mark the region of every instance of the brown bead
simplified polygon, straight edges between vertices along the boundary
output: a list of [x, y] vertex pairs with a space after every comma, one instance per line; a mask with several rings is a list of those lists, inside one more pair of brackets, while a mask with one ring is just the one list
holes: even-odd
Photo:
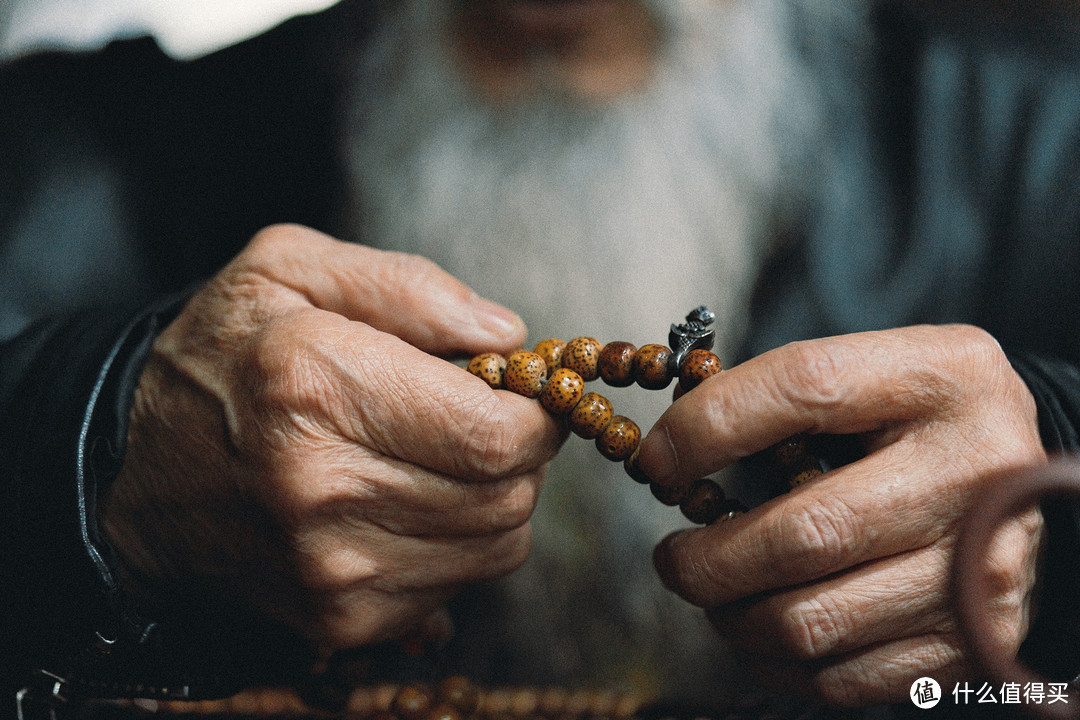
[[671, 350], [665, 346], [657, 344], [649, 344], [640, 348], [635, 355], [633, 363], [634, 380], [644, 389], [657, 390], [665, 388], [671, 381], [671, 377], [668, 372], [668, 362], [671, 355]]
[[665, 505], [670, 506], [678, 506], [687, 496], [690, 489], [690, 485], [668, 486], [662, 486], [655, 483], [649, 483], [650, 490], [655, 498]]
[[596, 379], [599, 374], [599, 359], [603, 346], [598, 340], [590, 337], [577, 337], [568, 342], [561, 358], [561, 366], [571, 369], [578, 373], [584, 380], [589, 381]]
[[686, 391], [691, 390], [709, 377], [718, 373], [722, 370], [722, 364], [718, 356], [710, 351], [701, 348], [689, 351], [683, 358], [680, 370], [679, 386]]
[[438, 687], [437, 696], [440, 701], [451, 705], [467, 716], [472, 715], [479, 708], [480, 694], [478, 689], [466, 676], [454, 675], [443, 678]]
[[561, 358], [567, 344], [565, 341], [554, 338], [550, 338], [540, 341], [535, 347], [533, 352], [541, 356], [544, 360], [548, 370], [549, 377], [555, 370], [561, 366]]
[[503, 387], [504, 377], [507, 361], [502, 355], [495, 353], [484, 353], [473, 357], [466, 369], [472, 374], [482, 379], [492, 388], [499, 389]]
[[624, 470], [633, 480], [641, 484], [649, 484], [650, 480], [641, 468], [638, 462], [640, 451], [640, 442], [632, 454], [624, 462]]
[[463, 720], [464, 714], [454, 706], [448, 703], [443, 702], [435, 705], [427, 712], [425, 720]]
[[605, 429], [596, 439], [596, 447], [603, 456], [613, 461], [623, 461], [629, 458], [637, 449], [641, 440], [641, 431], [634, 421], [624, 416], [614, 415]]
[[770, 452], [777, 463], [783, 467], [794, 467], [805, 461], [807, 450], [806, 436], [802, 434], [797, 434], [779, 442], [770, 448]]
[[415, 685], [406, 685], [399, 689], [391, 704], [390, 711], [403, 720], [426, 720], [426, 716], [433, 704], [432, 694], [425, 688]]
[[568, 415], [569, 428], [577, 435], [585, 439], [595, 439], [605, 430], [614, 415], [612, 403], [606, 397], [594, 392], [587, 392]]
[[715, 481], [705, 478], [692, 483], [686, 496], [680, 503], [680, 508], [684, 516], [692, 522], [702, 524], [710, 524], [721, 516], [726, 498], [723, 490]]
[[585, 391], [585, 382], [578, 373], [567, 368], [559, 368], [554, 371], [541, 391], [539, 397], [539, 402], [550, 413], [557, 416], [561, 416], [570, 412], [580, 401]]
[[551, 686], [543, 689], [540, 694], [538, 705], [536, 709], [538, 714], [543, 717], [550, 718], [559, 716], [563, 711], [567, 702], [569, 691], [563, 688], [556, 686]]
[[526, 351], [519, 351], [508, 357], [504, 379], [504, 385], [506, 389], [529, 398], [534, 398], [539, 395], [545, 383], [547, 372], [544, 360], [537, 354]]
[[606, 344], [600, 354], [599, 359], [599, 374], [602, 380], [607, 384], [614, 387], [625, 387], [634, 383], [633, 364], [637, 349], [632, 343], [618, 341]]

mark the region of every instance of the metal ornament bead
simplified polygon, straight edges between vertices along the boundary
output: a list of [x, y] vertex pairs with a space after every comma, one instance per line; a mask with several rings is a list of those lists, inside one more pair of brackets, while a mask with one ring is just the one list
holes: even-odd
[[600, 354], [599, 361], [599, 374], [602, 380], [607, 384], [614, 387], [626, 387], [634, 383], [633, 364], [637, 349], [632, 343], [618, 341], [606, 344]]
[[715, 481], [705, 478], [696, 481], [691, 485], [686, 497], [680, 502], [680, 508], [684, 516], [692, 522], [700, 524], [710, 524], [719, 518], [724, 512], [726, 497], [723, 490]]
[[604, 430], [596, 439], [596, 447], [603, 456], [613, 461], [623, 461], [627, 459], [637, 450], [641, 440], [641, 431], [634, 421], [624, 416], [615, 415]]
[[549, 378], [561, 365], [561, 359], [567, 343], [560, 339], [550, 338], [541, 341], [535, 346], [533, 352], [541, 356], [544, 360], [548, 370]]
[[673, 378], [668, 371], [668, 366], [672, 351], [666, 346], [658, 344], [649, 344], [638, 349], [633, 361], [633, 369], [635, 381], [644, 389], [657, 390], [667, 387]]
[[708, 350], [702, 349], [693, 349], [688, 352], [683, 359], [680, 369], [679, 386], [685, 391], [690, 391], [706, 379], [722, 371], [722, 363], [718, 356]]
[[503, 381], [506, 389], [529, 398], [536, 398], [540, 393], [545, 383], [547, 375], [547, 370], [545, 362], [538, 354], [527, 351], [517, 351], [508, 358]]
[[570, 412], [580, 401], [585, 391], [585, 383], [582, 377], [574, 371], [567, 368], [558, 368], [551, 374], [538, 397], [540, 403], [551, 415], [562, 416]]
[[469, 372], [485, 381], [489, 386], [495, 389], [503, 388], [504, 377], [507, 361], [502, 355], [495, 353], [484, 353], [473, 357], [467, 367]]
[[614, 415], [612, 403], [606, 397], [594, 392], [589, 392], [584, 394], [578, 403], [568, 415], [568, 423], [572, 432], [584, 439], [595, 439], [605, 430]]
[[586, 381], [595, 380], [599, 375], [598, 363], [603, 346], [597, 339], [589, 337], [577, 337], [568, 342], [561, 358], [562, 367], [570, 368], [578, 373]]

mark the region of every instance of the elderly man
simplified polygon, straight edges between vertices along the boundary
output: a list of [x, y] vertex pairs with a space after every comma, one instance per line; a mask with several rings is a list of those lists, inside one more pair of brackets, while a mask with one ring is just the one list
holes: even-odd
[[[1075, 128], [1070, 53], [1031, 49], [1041, 21], [1009, 25], [975, 7], [949, 18], [890, 5], [744, 2], [678, 15], [629, 2], [523, 3], [396, 7], [369, 38], [372, 7], [346, 4], [191, 64], [170, 63], [145, 43], [121, 44], [89, 58], [31, 57], [6, 69], [4, 124], [20, 132], [5, 181], [13, 185], [5, 301], [3, 443], [12, 601], [12, 670], [45, 667], [73, 682], [104, 675], [131, 684], [222, 688], [293, 668], [245, 664], [268, 646], [359, 647], [439, 624], [441, 605], [462, 585], [507, 574], [524, 560], [544, 466], [564, 434], [533, 402], [489, 389], [438, 357], [514, 348], [526, 340], [520, 319], [466, 287], [521, 310], [535, 332], [648, 342], [690, 306], [706, 300], [720, 310], [726, 339], [740, 336], [751, 275], [761, 278], [746, 343], [756, 356], [677, 401], [643, 442], [641, 465], [657, 484], [679, 485], [800, 432], [855, 437], [862, 457], [733, 521], [669, 537], [655, 554], [662, 581], [708, 614], [766, 684], [850, 706], [902, 699], [914, 678], [964, 679], [972, 672], [949, 603], [946, 576], [958, 522], [981, 479], [1075, 444], [1075, 330], [1070, 326]], [[570, 592], [598, 569], [634, 591], [567, 606], [601, 608], [635, 639], [665, 620], [657, 593], [642, 588], [640, 551], [675, 521], [632, 486], [617, 489], [555, 479], [538, 518], [539, 551], [509, 591], [525, 595], [560, 557]], [[1001, 643], [1014, 648], [1027, 635], [1038, 547], [1050, 535], [1038, 634], [1068, 630], [1067, 520], [1050, 512], [1017, 518], [998, 549]], [[342, 244], [296, 225], [265, 230], [230, 261], [248, 234], [276, 220], [297, 220], [376, 245], [425, 253], [470, 282], [465, 285], [418, 257]], [[555, 641], [552, 647], [513, 644], [535, 664], [590, 665]], [[709, 664], [689, 661], [693, 691], [716, 690]], [[144, 312], [85, 310], [103, 298], [152, 305]], [[56, 220], [81, 205], [81, 227], [55, 236]], [[225, 266], [193, 295], [155, 301]], [[671, 654], [708, 650], [684, 631]], [[549, 627], [523, 609], [524, 637]], [[1043, 656], [1056, 671], [1075, 670], [1070, 658]], [[591, 549], [566, 556], [583, 527]], [[345, 208], [363, 211], [354, 222], [334, 224]], [[1024, 307], [1046, 308], [1039, 322], [1028, 322]], [[788, 339], [832, 336], [772, 350]], [[92, 181], [65, 193], [71, 177]]]

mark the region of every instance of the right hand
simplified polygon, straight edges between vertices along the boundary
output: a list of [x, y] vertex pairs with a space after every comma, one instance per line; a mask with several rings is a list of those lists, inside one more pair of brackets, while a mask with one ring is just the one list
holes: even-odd
[[497, 391], [441, 357], [510, 350], [524, 342], [526, 328], [516, 315], [483, 299], [423, 258], [342, 243], [300, 226], [276, 226], [263, 231], [193, 299], [157, 340], [136, 391], [124, 467], [104, 500], [100, 516], [107, 536], [122, 559], [137, 594], [154, 601], [176, 596], [209, 606], [224, 604], [287, 624], [321, 647], [356, 647], [405, 635], [438, 610], [461, 584], [507, 574], [523, 562], [530, 546], [529, 519], [542, 484], [543, 470], [565, 436], [537, 402]]

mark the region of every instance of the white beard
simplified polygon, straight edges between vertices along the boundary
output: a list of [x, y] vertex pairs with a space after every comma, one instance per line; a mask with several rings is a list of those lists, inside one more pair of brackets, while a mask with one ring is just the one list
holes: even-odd
[[[518, 311], [534, 334], [529, 343], [553, 336], [593, 335], [602, 341], [667, 342], [668, 326], [702, 303], [717, 313], [718, 352], [728, 363], [745, 326], [750, 288], [766, 246], [765, 232], [792, 166], [816, 120], [813, 103], [785, 34], [783, 0], [654, 2], [667, 38], [651, 86], [602, 107], [591, 107], [550, 89], [508, 108], [495, 109], [474, 95], [451, 61], [443, 28], [453, 4], [439, 0], [402, 1], [375, 37], [357, 69], [350, 106], [349, 154], [359, 238], [368, 244], [427, 256], [485, 296]], [[531, 560], [504, 584], [513, 611], [489, 621], [500, 625], [496, 640], [514, 648], [513, 667], [500, 669], [511, 682], [634, 683], [648, 693], [713, 700], [729, 691], [715, 682], [724, 671], [724, 655], [701, 614], [661, 588], [651, 567], [651, 549], [662, 535], [688, 524], [676, 509], [664, 507], [586, 442], [572, 436], [554, 464], [533, 522], [535, 542]], [[646, 430], [670, 401], [670, 392], [598, 389]], [[475, 657], [490, 651], [477, 640]]]

